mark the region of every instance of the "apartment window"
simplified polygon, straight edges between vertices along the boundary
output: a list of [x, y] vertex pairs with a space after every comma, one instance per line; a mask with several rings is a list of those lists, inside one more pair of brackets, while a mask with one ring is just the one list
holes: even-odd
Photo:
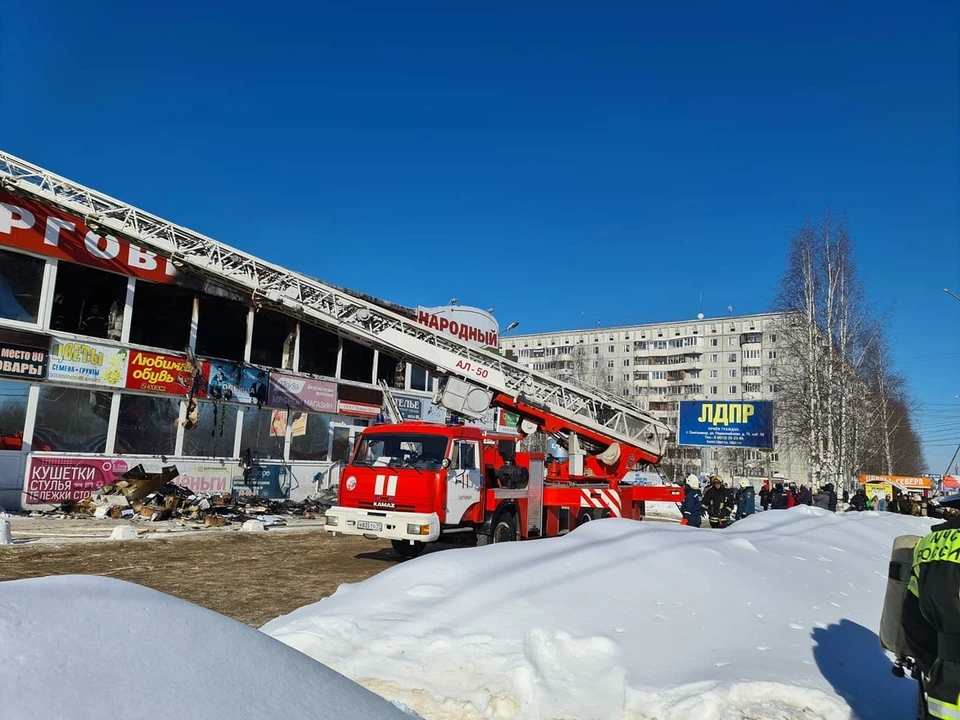
[[596, 369], [597, 368], [599, 368], [599, 362], [598, 360], [594, 360], [592, 364], [592, 367]]
[[728, 356], [728, 362], [733, 363], [737, 362], [737, 354], [735, 353], [730, 353]]
[[715, 363], [719, 361], [719, 355], [717, 354], [711, 354], [710, 357], [710, 362]]
[[780, 392], [781, 388], [779, 384], [774, 384], [769, 386], [769, 392], [772, 393]]
[[626, 353], [630, 352], [630, 347], [628, 344], [624, 344], [626, 345], [623, 345], [623, 352]]
[[608, 348], [608, 352], [610, 353], [614, 353], [615, 349], [616, 348], [612, 345], [611, 344]]
[[615, 361], [611, 359], [607, 361], [607, 367], [609, 368], [613, 368], [615, 365]]
[[630, 359], [624, 359], [623, 362], [623, 367], [629, 367], [630, 365]]
[[732, 385], [728, 387], [728, 394], [733, 395], [737, 394], [738, 390], [738, 389], [736, 385]]
[[737, 370], [735, 368], [728, 370], [728, 374], [730, 378], [736, 378], [737, 376]]
[[698, 379], [700, 376], [700, 371], [695, 370], [693, 371], [689, 371], [688, 373], [688, 377], [692, 379]]
[[597, 355], [598, 353], [599, 355], [599, 348], [598, 346], [594, 346], [593, 349], [593, 354]]
[[713, 379], [718, 377], [718, 370], [714, 369], [713, 369], [709, 371], [709, 376], [712, 380]]
[[667, 376], [667, 371], [654, 371], [650, 373], [651, 379], [656, 380], [665, 380]]
[[731, 346], [736, 346], [737, 342], [737, 338], [735, 337], [732, 337], [728, 338], [728, 345]]
[[717, 395], [718, 393], [718, 387], [716, 386], [711, 386], [710, 389], [710, 394], [713, 395]]
[[759, 359], [761, 350], [757, 349], [753, 349], [751, 350], [744, 350], [743, 355], [744, 359]]
[[711, 347], [717, 347], [719, 343], [719, 339], [717, 338], [712, 338], [711, 337], [710, 342]]
[[0, 318], [34, 324], [38, 323], [40, 301], [45, 261], [34, 257], [0, 250]]
[[775, 343], [777, 340], [777, 336], [775, 333], [771, 333], [773, 334], [770, 334], [770, 342]]
[[630, 375], [628, 374], [623, 374], [622, 378], [624, 382], [625, 381], [629, 381], [630, 379]]
[[649, 379], [649, 373], [645, 372], [640, 372], [636, 374], [636, 379], [639, 380], [645, 381]]
[[667, 347], [667, 341], [661, 340], [656, 340], [658, 341], [654, 341], [654, 349], [666, 349]]
[[636, 342], [635, 343], [635, 350], [644, 350], [644, 351], [648, 349], [648, 345], [647, 342], [643, 341], [638, 341]]
[[772, 351], [768, 351], [768, 359], [776, 359], [777, 357], [777, 351], [775, 350], [770, 350]]
[[760, 368], [755, 366], [752, 367], [747, 367], [743, 368], [742, 373], [745, 376], [760, 376]]
[[744, 390], [745, 388], [745, 392], [758, 393], [762, 391], [762, 387], [760, 383], [745, 383]]
[[607, 377], [607, 381], [611, 383], [614, 381], [614, 376], [612, 375], [608, 375]]

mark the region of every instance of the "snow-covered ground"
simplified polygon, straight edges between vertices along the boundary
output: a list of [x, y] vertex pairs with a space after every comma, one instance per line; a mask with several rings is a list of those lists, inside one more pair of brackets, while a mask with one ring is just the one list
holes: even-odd
[[6, 720], [121, 720], [136, 718], [183, 720], [194, 718], [250, 718], [283, 720], [361, 718], [368, 720], [411, 720], [411, 716], [323, 665], [248, 627], [215, 612], [138, 585], [112, 579], [84, 576], [60, 576], [0, 583], [0, 716]]
[[834, 514], [803, 506], [791, 510], [761, 513], [722, 530], [695, 529], [675, 524], [610, 519], [591, 523], [562, 538], [431, 553], [388, 570], [358, 585], [342, 585], [334, 596], [266, 624], [261, 630], [334, 668], [385, 697], [402, 702], [428, 718], [655, 718], [659, 719], [910, 718], [917, 692], [914, 681], [894, 678], [877, 638], [891, 539], [899, 534], [928, 532], [931, 520], [873, 513]]

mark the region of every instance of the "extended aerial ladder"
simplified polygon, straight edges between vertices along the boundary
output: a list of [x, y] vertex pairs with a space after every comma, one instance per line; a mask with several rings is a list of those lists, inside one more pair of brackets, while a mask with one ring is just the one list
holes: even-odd
[[529, 369], [494, 352], [474, 346], [308, 276], [279, 267], [81, 185], [0, 150], [0, 188], [14, 195], [26, 196], [79, 218], [97, 233], [120, 235], [181, 267], [212, 277], [249, 295], [251, 301], [274, 306], [285, 312], [333, 329], [352, 340], [405, 361], [420, 365], [446, 379], [436, 400], [451, 412], [478, 419], [492, 406], [510, 410], [520, 415], [519, 432], [524, 436], [540, 430], [556, 438], [564, 447], [581, 445], [597, 455], [612, 474], [625, 472], [639, 463], [657, 463], [664, 453], [669, 428], [654, 416], [602, 392], [586, 390]]

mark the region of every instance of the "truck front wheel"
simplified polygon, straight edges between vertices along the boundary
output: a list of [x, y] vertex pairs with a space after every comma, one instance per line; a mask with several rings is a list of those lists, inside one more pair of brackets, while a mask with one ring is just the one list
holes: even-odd
[[402, 557], [407, 558], [413, 558], [419, 556], [423, 551], [425, 547], [425, 543], [418, 541], [413, 542], [402, 540], [391, 540], [394, 551]]

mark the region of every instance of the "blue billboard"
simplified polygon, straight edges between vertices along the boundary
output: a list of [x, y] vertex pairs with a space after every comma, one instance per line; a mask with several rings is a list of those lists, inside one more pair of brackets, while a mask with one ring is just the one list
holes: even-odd
[[680, 401], [678, 437], [678, 444], [688, 446], [710, 446], [773, 449], [773, 401]]

